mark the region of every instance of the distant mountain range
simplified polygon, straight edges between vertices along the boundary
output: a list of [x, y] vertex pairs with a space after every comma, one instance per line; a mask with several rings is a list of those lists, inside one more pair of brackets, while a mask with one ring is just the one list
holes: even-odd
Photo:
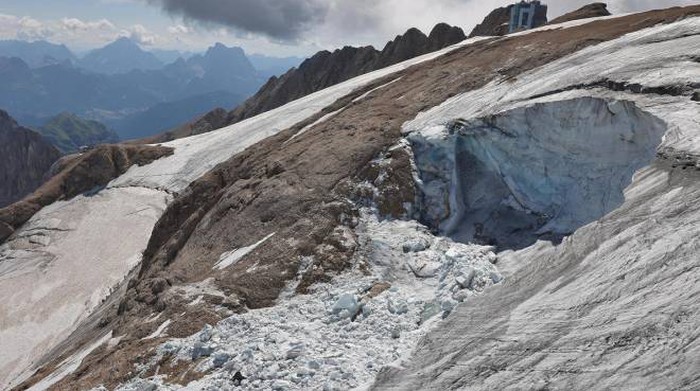
[[39, 41], [29, 42], [17, 40], [5, 40], [0, 42], [0, 56], [5, 57], [13, 57], [20, 58], [31, 67], [35, 68], [63, 63], [76, 63], [79, 59], [64, 45], [53, 44], [45, 41]]
[[135, 113], [117, 121], [109, 121], [110, 125], [119, 131], [121, 139], [126, 140], [138, 139], [150, 135], [163, 133], [206, 113], [215, 107], [230, 107], [230, 105], [243, 102], [247, 96], [221, 91], [217, 91], [185, 98], [179, 100], [160, 103], [143, 112]]
[[299, 66], [305, 59], [300, 57], [285, 57], [283, 58], [273, 57], [257, 54], [253, 54], [247, 56], [260, 75], [266, 78], [284, 74], [291, 69]]
[[[130, 39], [121, 38], [101, 48], [91, 51], [82, 58], [75, 56], [67, 47], [46, 42], [0, 41], [0, 106], [7, 110], [22, 123], [35, 126], [41, 125], [49, 118], [64, 112], [71, 112], [83, 117], [99, 121], [116, 130], [121, 139], [140, 138], [156, 134], [192, 119], [216, 106], [234, 107], [256, 92], [270, 75], [292, 67], [301, 59], [289, 58], [279, 59], [261, 56], [253, 57], [261, 69], [256, 68], [240, 48], [216, 44], [204, 53], [195, 55], [163, 50], [148, 52]], [[167, 59], [174, 61], [166, 65]]]

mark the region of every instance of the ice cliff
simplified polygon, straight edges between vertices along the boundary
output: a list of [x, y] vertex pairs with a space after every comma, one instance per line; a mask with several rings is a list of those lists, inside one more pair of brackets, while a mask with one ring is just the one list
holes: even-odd
[[666, 127], [663, 121], [639, 109], [633, 102], [587, 98], [578, 98], [548, 103], [538, 103], [505, 111], [486, 117], [470, 119], [455, 118], [447, 123], [409, 134], [408, 139], [412, 145], [421, 183], [420, 217], [441, 233], [463, 242], [483, 242], [503, 249], [528, 247], [540, 237], [560, 238], [612, 211], [624, 201], [623, 191], [631, 182], [634, 172], [648, 164], [654, 157]]

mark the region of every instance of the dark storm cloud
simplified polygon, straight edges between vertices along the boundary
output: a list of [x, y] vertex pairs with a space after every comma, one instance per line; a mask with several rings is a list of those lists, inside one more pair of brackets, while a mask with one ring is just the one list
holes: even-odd
[[[438, 22], [445, 22], [462, 27], [469, 31], [493, 9], [518, 0], [142, 0], [161, 8], [170, 14], [211, 27], [227, 26], [237, 31], [270, 37], [275, 40], [295, 43], [301, 40], [314, 41], [324, 46], [331, 47], [347, 44], [364, 44], [368, 41], [381, 46], [389, 38], [411, 27], [417, 27], [427, 32]], [[614, 13], [631, 12], [674, 6], [694, 4], [698, 0], [608, 0], [609, 10]], [[549, 17], [554, 18], [589, 3], [594, 0], [544, 0], [549, 6]]]
[[152, 4], [159, 5], [170, 14], [182, 16], [186, 19], [201, 22], [225, 25], [243, 31], [262, 34], [276, 39], [287, 40], [292, 40], [300, 36], [303, 32], [316, 25], [322, 23], [328, 10], [327, 4], [321, 0], [147, 0]]

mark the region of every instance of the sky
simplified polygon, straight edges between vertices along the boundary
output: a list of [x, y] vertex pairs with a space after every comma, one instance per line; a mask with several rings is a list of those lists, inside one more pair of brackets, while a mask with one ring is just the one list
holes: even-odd
[[[443, 22], [462, 27], [467, 33], [494, 8], [510, 4], [510, 0], [49, 0], [1, 0], [0, 5], [0, 39], [44, 40], [64, 44], [79, 53], [104, 45], [120, 37], [130, 37], [145, 48], [187, 51], [201, 51], [219, 41], [229, 46], [240, 46], [249, 54], [265, 54], [278, 57], [310, 55], [322, 49], [332, 49], [344, 46], [373, 45], [380, 48], [389, 40], [411, 27], [417, 27], [427, 34], [436, 23]], [[615, 14], [681, 5], [700, 4], [700, 0], [608, 0], [609, 10]], [[591, 0], [547, 0], [550, 19], [593, 1]]]

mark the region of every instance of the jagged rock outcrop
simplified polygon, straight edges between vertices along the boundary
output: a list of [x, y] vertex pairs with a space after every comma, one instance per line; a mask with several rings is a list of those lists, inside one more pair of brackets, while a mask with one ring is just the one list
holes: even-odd
[[230, 113], [228, 123], [234, 123], [261, 113], [281, 106], [288, 102], [374, 69], [373, 64], [377, 62], [379, 54], [375, 49], [369, 46], [357, 48], [347, 46], [333, 52], [321, 51], [305, 61], [297, 68], [290, 70], [279, 78], [275, 77], [271, 78], [256, 94]]
[[306, 60], [297, 68], [291, 70], [279, 78], [273, 77], [261, 88], [259, 92], [229, 114], [228, 124], [234, 123], [261, 113], [281, 106], [291, 101], [365, 73], [378, 69], [460, 42], [466, 38], [462, 29], [442, 23], [435, 26], [428, 36], [414, 27], [387, 44], [381, 52], [370, 46], [357, 48], [353, 47], [345, 47], [333, 52], [323, 51]]
[[487, 15], [485, 19], [473, 29], [469, 36], [470, 38], [478, 36], [502, 36], [508, 34], [509, 30], [509, 25], [511, 10], [512, 6], [509, 6], [497, 8]]
[[549, 24], [556, 24], [574, 20], [584, 19], [596, 17], [607, 16], [611, 15], [607, 8], [607, 4], [603, 3], [591, 3], [579, 9], [563, 15], [554, 19], [549, 22]]
[[0, 208], [9, 205], [35, 190], [45, 179], [45, 175], [49, 170], [51, 166], [60, 156], [60, 152], [55, 148], [39, 134], [26, 128], [19, 126], [15, 120], [11, 118], [7, 112], [0, 110]]
[[164, 156], [172, 154], [174, 149], [160, 146], [130, 145], [102, 145], [84, 154], [63, 160], [58, 164], [64, 168], [34, 192], [22, 200], [4, 208], [0, 209], [0, 244], [9, 237], [16, 229], [20, 227], [42, 208], [59, 200], [69, 199], [83, 193], [103, 187], [113, 179], [123, 174], [133, 165], [144, 165]]

